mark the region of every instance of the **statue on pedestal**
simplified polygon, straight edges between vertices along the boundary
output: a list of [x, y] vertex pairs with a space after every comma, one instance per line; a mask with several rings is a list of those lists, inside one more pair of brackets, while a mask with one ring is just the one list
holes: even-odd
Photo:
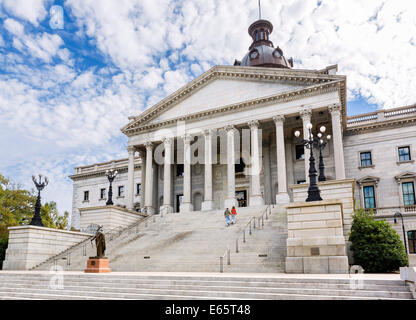
[[95, 240], [95, 242], [97, 250], [97, 256], [93, 258], [95, 258], [100, 259], [105, 258], [105, 253], [106, 247], [105, 238], [104, 234], [102, 230], [103, 226], [99, 226], [94, 237], [91, 240], [91, 242]]

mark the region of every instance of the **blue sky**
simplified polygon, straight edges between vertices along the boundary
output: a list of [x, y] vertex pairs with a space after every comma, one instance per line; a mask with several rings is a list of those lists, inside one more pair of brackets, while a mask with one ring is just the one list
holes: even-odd
[[[68, 177], [76, 166], [125, 157], [127, 140], [119, 130], [126, 124], [128, 116], [137, 114], [215, 65], [232, 65], [234, 60], [243, 58], [250, 44], [247, 28], [258, 17], [257, 0], [219, 1], [179, 0], [0, 0], [0, 151], [0, 172], [26, 188], [32, 188], [31, 174], [42, 173], [50, 177], [50, 185], [44, 190], [45, 200], [56, 200], [60, 211], [71, 210], [72, 184]], [[282, 48], [286, 57], [294, 57], [295, 68], [319, 69], [338, 63], [339, 73], [347, 75], [349, 115], [416, 103], [414, 76], [416, 69], [416, 20], [410, 0], [386, 1], [302, 0], [262, 0], [262, 17], [271, 21], [275, 27], [270, 39]], [[51, 5], [61, 5], [64, 12], [64, 30], [50, 28]]]

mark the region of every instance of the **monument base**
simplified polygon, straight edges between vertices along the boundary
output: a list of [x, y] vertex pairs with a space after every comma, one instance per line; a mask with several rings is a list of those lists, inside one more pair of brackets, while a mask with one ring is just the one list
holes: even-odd
[[86, 273], [108, 273], [112, 271], [109, 267], [109, 260], [106, 258], [104, 258], [90, 257], [87, 263], [87, 268], [83, 271]]

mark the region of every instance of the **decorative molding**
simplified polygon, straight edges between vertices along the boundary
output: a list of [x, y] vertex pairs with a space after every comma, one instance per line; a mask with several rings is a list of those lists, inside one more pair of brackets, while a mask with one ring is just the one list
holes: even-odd
[[299, 113], [301, 117], [303, 122], [307, 121], [308, 122], [312, 121], [311, 120], [312, 113], [312, 109], [309, 107], [305, 107], [303, 106], [301, 111]]
[[258, 129], [259, 125], [259, 121], [257, 120], [252, 120], [248, 122], [248, 126], [253, 130], [254, 129]]
[[283, 115], [277, 115], [273, 117], [273, 121], [274, 121], [276, 125], [283, 125], [285, 120], [285, 116]]
[[[140, 131], [147, 130], [175, 123], [176, 121], [193, 120], [197, 118], [210, 116], [214, 113], [232, 111], [236, 109], [246, 109], [261, 104], [274, 103], [282, 101], [289, 101], [303, 97], [310, 96], [333, 91], [339, 91], [340, 98], [344, 107], [345, 105], [346, 89], [346, 77], [338, 75], [327, 75], [321, 74], [316, 71], [282, 70], [272, 70], [268, 68], [238, 67], [228, 67], [218, 66], [213, 68], [163, 100], [159, 103], [145, 111], [122, 129], [123, 134], [130, 136]], [[282, 81], [289, 82], [293, 81], [297, 83], [301, 82], [309, 86], [303, 89], [290, 91], [267, 97], [246, 101], [240, 103], [187, 115], [158, 123], [144, 125], [158, 115], [184, 99], [208, 81], [224, 78], [243, 78], [247, 80], [277, 82]], [[227, 70], [227, 72], [222, 72], [219, 70]], [[342, 110], [345, 112], [345, 106]]]
[[193, 138], [192, 135], [188, 134], [186, 134], [182, 136], [182, 138], [185, 144], [190, 144]]
[[330, 114], [333, 115], [331, 114], [336, 113], [339, 112], [340, 114], [342, 109], [340, 104], [333, 104], [328, 107], [328, 109]]
[[366, 176], [356, 181], [360, 186], [366, 183], [373, 183], [377, 186], [378, 183], [380, 179], [379, 177], [370, 176]]
[[233, 133], [234, 133], [235, 127], [232, 125], [226, 125], [224, 128], [224, 129], [228, 134]]
[[171, 146], [173, 139], [172, 137], [164, 137], [163, 136], [162, 141], [165, 147], [167, 146]]
[[153, 143], [150, 141], [146, 141], [144, 144], [146, 148], [146, 150], [150, 150], [150, 152], [153, 148]]
[[205, 137], [210, 136], [212, 136], [216, 130], [217, 129], [204, 129], [203, 133]]

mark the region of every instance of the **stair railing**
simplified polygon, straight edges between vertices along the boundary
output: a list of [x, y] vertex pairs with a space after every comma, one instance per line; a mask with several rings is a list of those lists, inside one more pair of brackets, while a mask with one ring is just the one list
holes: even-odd
[[224, 259], [226, 255], [227, 257], [227, 265], [230, 265], [231, 264], [230, 257], [230, 251], [231, 251], [228, 247], [227, 249], [223, 255], [221, 256], [220, 257], [220, 273], [223, 273], [224, 269]]
[[[86, 256], [86, 246], [88, 242], [93, 238], [93, 234], [86, 239], [78, 243], [77, 243], [70, 247], [55, 255], [40, 263], [29, 269], [29, 270], [33, 270], [45, 264], [53, 261], [56, 269], [57, 260], [66, 255], [67, 261], [67, 265], [71, 265], [68, 262], [70, 258], [70, 254], [77, 249], [82, 248], [81, 256]], [[145, 217], [134, 222], [126, 227], [117, 227], [113, 228], [106, 232], [103, 233], [110, 242], [116, 239], [126, 232], [130, 232], [131, 229], [136, 228], [136, 234], [138, 231], [138, 226], [144, 222], [147, 228], [147, 222], [153, 217], [153, 222], [155, 222], [155, 218], [153, 214]]]

